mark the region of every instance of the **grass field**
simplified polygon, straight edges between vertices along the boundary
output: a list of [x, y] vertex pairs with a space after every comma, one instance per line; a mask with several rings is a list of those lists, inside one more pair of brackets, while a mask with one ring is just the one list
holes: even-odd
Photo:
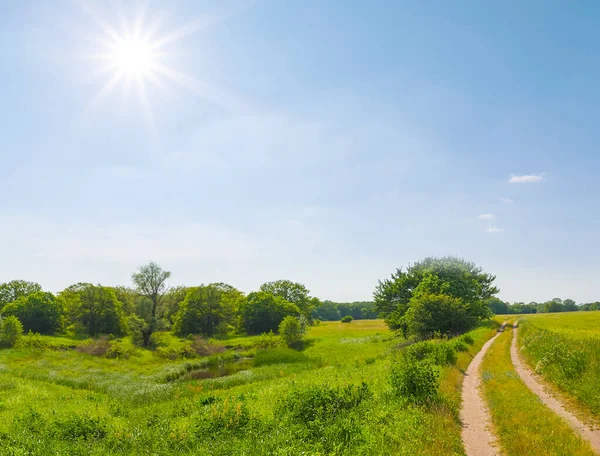
[[[211, 359], [170, 359], [168, 346], [161, 352], [135, 348], [126, 338], [119, 343], [125, 356], [112, 359], [92, 355], [72, 349], [82, 341], [56, 337], [41, 341], [48, 346], [0, 350], [0, 454], [80, 455], [85, 454], [353, 454], [447, 455], [463, 453], [458, 416], [462, 370], [485, 341], [495, 333], [494, 324], [471, 332], [475, 343], [459, 353], [456, 365], [441, 367], [440, 398], [430, 405], [417, 406], [394, 394], [390, 382], [390, 367], [396, 357], [394, 347], [405, 341], [394, 336], [381, 320], [346, 323], [331, 322], [311, 327], [305, 349], [299, 353], [286, 348], [257, 350], [261, 337], [222, 340], [217, 342], [228, 349], [212, 358], [233, 359], [235, 354], [255, 355], [255, 366], [230, 375], [214, 378], [198, 376]], [[175, 345], [188, 343], [165, 334], [165, 343]]]
[[529, 315], [520, 319], [519, 344], [521, 352], [529, 365], [545, 379], [566, 393], [573, 399], [573, 404], [591, 420], [596, 422], [600, 421], [600, 312], [573, 312], [564, 313]]
[[510, 345], [512, 337], [512, 328], [508, 327], [504, 333], [500, 335], [487, 352], [482, 365], [483, 392], [488, 403], [499, 445], [507, 456], [532, 455], [557, 455], [566, 456], [579, 455], [583, 456], [595, 454], [586, 442], [576, 435], [566, 422], [545, 406], [538, 398], [520, 379], [512, 364], [510, 354]]

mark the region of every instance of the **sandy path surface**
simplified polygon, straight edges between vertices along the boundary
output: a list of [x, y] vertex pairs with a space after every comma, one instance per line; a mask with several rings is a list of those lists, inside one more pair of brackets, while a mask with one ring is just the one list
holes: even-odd
[[482, 348], [475, 356], [469, 365], [465, 374], [462, 387], [462, 405], [460, 413], [460, 418], [463, 425], [462, 432], [462, 437], [467, 456], [496, 456], [501, 454], [500, 450], [494, 446], [495, 437], [491, 431], [491, 418], [486, 404], [481, 395], [480, 387], [481, 383], [480, 366], [486, 352], [498, 336], [500, 332], [484, 344]]
[[523, 363], [519, 355], [517, 345], [517, 324], [514, 324], [513, 339], [511, 345], [511, 359], [516, 371], [528, 388], [540, 398], [544, 404], [568, 422], [570, 426], [586, 440], [590, 443], [594, 451], [600, 454], [600, 431], [590, 429], [590, 427], [581, 422], [578, 418], [568, 411], [564, 404], [563, 404], [545, 391], [542, 384], [536, 379], [536, 375]]

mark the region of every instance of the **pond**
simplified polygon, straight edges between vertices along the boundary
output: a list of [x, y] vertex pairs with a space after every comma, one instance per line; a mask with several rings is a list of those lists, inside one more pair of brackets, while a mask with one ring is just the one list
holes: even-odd
[[192, 379], [208, 379], [228, 376], [235, 374], [235, 373], [252, 369], [253, 365], [253, 358], [244, 358], [233, 362], [229, 362], [194, 371], [189, 374]]

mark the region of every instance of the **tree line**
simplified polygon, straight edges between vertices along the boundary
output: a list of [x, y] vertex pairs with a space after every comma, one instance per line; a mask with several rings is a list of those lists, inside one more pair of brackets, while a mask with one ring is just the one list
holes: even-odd
[[318, 298], [311, 296], [309, 290], [302, 284], [286, 280], [279, 280], [262, 284], [257, 291], [245, 294], [229, 284], [215, 283], [190, 287], [182, 286], [168, 287], [168, 281], [172, 274], [153, 262], [132, 273], [132, 287], [112, 287], [87, 283], [76, 283], [56, 294], [45, 291], [36, 283], [18, 280], [0, 284], [0, 318], [14, 326], [14, 318], [18, 319], [23, 330], [43, 334], [54, 334], [66, 332], [94, 337], [102, 334], [118, 336], [131, 334], [138, 345], [148, 347], [152, 345], [152, 336], [156, 331], [171, 330], [176, 334], [183, 336], [194, 334], [212, 337], [233, 332], [253, 335], [277, 331], [286, 317], [296, 318], [300, 327], [289, 321], [284, 326], [292, 333], [317, 318], [321, 302]]
[[600, 310], [600, 302], [596, 302], [581, 304], [577, 304], [573, 299], [567, 299], [555, 298], [549, 301], [541, 303], [533, 302], [526, 304], [523, 302], [507, 303], [495, 297], [489, 300], [488, 304], [493, 312], [498, 315], [511, 314], [553, 313], [556, 312], [591, 311]]
[[349, 316], [356, 320], [357, 319], [374, 319], [378, 318], [378, 314], [374, 308], [374, 303], [370, 301], [358, 301], [347, 303], [340, 303], [324, 300], [320, 306], [313, 309], [312, 314], [313, 318], [323, 321], [339, 321], [344, 317]]

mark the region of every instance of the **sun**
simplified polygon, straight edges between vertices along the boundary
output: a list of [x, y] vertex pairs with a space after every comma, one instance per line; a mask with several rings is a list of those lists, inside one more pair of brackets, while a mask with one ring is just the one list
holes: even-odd
[[150, 41], [139, 38], [121, 38], [112, 45], [108, 57], [116, 71], [128, 77], [142, 78], [150, 75], [157, 68], [158, 62], [158, 53], [154, 51]]
[[128, 101], [130, 90], [134, 91], [139, 103], [140, 111], [148, 127], [152, 130], [156, 129], [150, 100], [155, 90], [169, 91], [169, 83], [190, 91], [208, 102], [219, 105], [230, 103], [226, 94], [203, 81], [197, 79], [173, 67], [173, 56], [186, 54], [181, 45], [181, 40], [218, 21], [218, 16], [201, 16], [181, 26], [165, 31], [163, 21], [146, 11], [146, 3], [141, 3], [137, 11], [130, 14], [123, 10], [116, 10], [117, 17], [109, 18], [92, 8], [90, 4], [81, 1], [79, 5], [85, 16], [92, 20], [92, 24], [83, 31], [84, 41], [90, 47], [77, 53], [89, 65], [90, 75], [83, 79], [91, 85], [100, 79], [99, 90], [88, 104], [87, 112], [93, 109], [102, 101], [115, 92], [121, 92]]

